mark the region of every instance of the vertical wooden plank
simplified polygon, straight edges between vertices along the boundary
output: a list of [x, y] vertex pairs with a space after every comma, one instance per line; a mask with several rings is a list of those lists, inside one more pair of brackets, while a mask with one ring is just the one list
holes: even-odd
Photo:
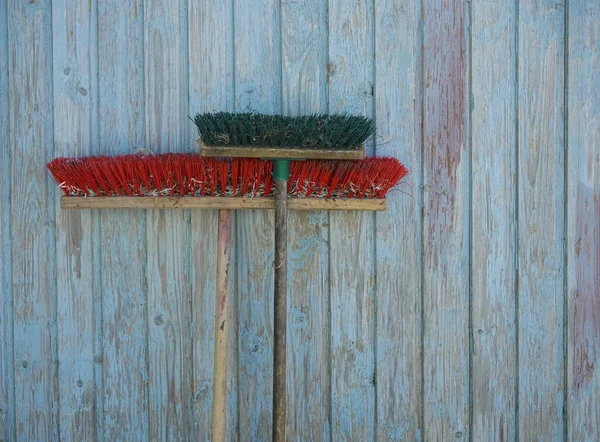
[[[375, 365], [374, 342], [375, 311], [374, 306], [374, 265], [373, 214], [358, 212], [330, 213], [330, 278], [332, 353], [332, 440], [356, 440], [369, 441], [375, 438]], [[329, 60], [327, 65], [329, 77], [329, 112], [373, 115], [374, 16], [372, 2], [346, 2], [338, 0], [329, 0]], [[374, 151], [371, 143], [367, 148], [369, 156]]]
[[[272, 427], [273, 303], [273, 273], [274, 213], [254, 210], [237, 213], [237, 264], [239, 323], [238, 410], [240, 433], [240, 440], [270, 440]], [[257, 111], [267, 113], [279, 113], [281, 109], [280, 98], [281, 77], [280, 2], [275, 0], [234, 0], [234, 29], [235, 63], [234, 69], [235, 111]]]
[[[133, 436], [143, 440], [149, 439], [148, 417], [147, 314], [146, 243], [146, 214], [142, 211], [111, 210], [101, 212], [101, 237], [103, 305], [103, 330], [104, 352], [103, 356], [104, 420], [104, 435], [107, 440], [120, 440], [129, 439]], [[103, 153], [111, 155], [130, 152], [137, 148], [144, 147], [144, 75], [143, 6], [141, 1], [123, 2], [114, 0], [99, 2], [98, 18], [99, 40], [100, 142]]]
[[513, 1], [509, 5], [491, 0], [472, 3], [472, 41], [471, 64], [472, 86], [472, 186], [473, 192], [472, 207], [472, 327], [470, 331], [473, 344], [471, 381], [472, 389], [472, 440], [514, 440], [516, 436], [516, 359], [515, 273], [516, 233], [515, 229], [516, 195], [515, 181], [516, 165], [516, 5]]
[[[68, 440], [94, 440], [96, 435], [96, 388], [94, 372], [95, 333], [97, 325], [94, 320], [93, 241], [92, 216], [91, 211], [62, 211], [56, 197], [57, 294], [60, 420], [61, 438]], [[91, 86], [93, 46], [97, 45], [97, 36], [92, 27], [92, 9], [95, 5], [91, 2], [68, 5], [65, 0], [57, 0], [52, 3], [53, 41], [53, 73], [55, 137], [55, 156], [78, 157], [92, 155], [92, 107], [97, 98]]]
[[[148, 344], [149, 435], [152, 440], [190, 440], [192, 381], [192, 343], [190, 333], [191, 312], [190, 307], [191, 286], [188, 277], [189, 211], [178, 211], [152, 210], [147, 212]], [[146, 0], [144, 4], [144, 36], [145, 140], [149, 149], [160, 152], [187, 151], [188, 118], [187, 23], [187, 0], [170, 1], [162, 0]]]
[[[1, 289], [0, 302], [0, 364], [0, 442], [5, 442], [16, 439], [15, 426], [14, 373], [13, 310], [11, 250], [10, 215], [10, 201], [11, 189], [9, 137], [0, 137], [0, 248], [0, 285]], [[5, 134], [9, 134], [9, 61], [7, 0], [0, 0], [0, 131]]]
[[[191, 212], [191, 269], [194, 354], [193, 352], [193, 388], [194, 396], [193, 409], [195, 440], [212, 440], [211, 427], [211, 418], [213, 391], [215, 298], [216, 286], [217, 228], [218, 223], [217, 210], [197, 210]], [[233, 90], [233, 0], [189, 0], [189, 116], [201, 112], [234, 110]], [[229, 344], [230, 354], [228, 380], [229, 388], [227, 424], [227, 440], [237, 440], [237, 398], [235, 389], [237, 372], [237, 332], [235, 319], [237, 309], [235, 298], [230, 298], [230, 323]], [[194, 125], [189, 123], [189, 151], [198, 151], [198, 134]], [[235, 244], [233, 244], [231, 269], [236, 267]], [[231, 271], [230, 294], [234, 292], [234, 271]], [[235, 213], [233, 224], [235, 230]]]
[[[287, 434], [291, 440], [330, 440], [330, 342], [328, 270], [328, 215], [327, 211], [313, 212], [291, 211], [288, 217], [288, 276], [287, 389], [288, 393], [287, 416]], [[282, 97], [283, 113], [287, 115], [300, 115], [326, 111], [327, 63], [327, 2], [316, 1], [282, 2], [281, 20], [282, 24]]]
[[17, 440], [57, 440], [59, 435], [58, 418], [58, 390], [56, 356], [56, 295], [54, 255], [55, 250], [54, 231], [54, 188], [45, 170], [45, 163], [53, 154], [52, 99], [52, 40], [51, 5], [44, 2], [18, 2], [13, 0], [8, 3], [9, 78], [9, 137], [11, 189], [10, 210], [14, 333], [16, 422]]
[[469, 438], [469, 339], [468, 330], [469, 308], [469, 192], [470, 166], [468, 144], [467, 100], [468, 94], [468, 39], [466, 33], [468, 18], [467, 1], [444, 2], [424, 0], [423, 108], [424, 180], [424, 249], [423, 253], [424, 327], [424, 440]]
[[524, 440], [562, 440], [564, 428], [563, 409], [564, 403], [564, 351], [563, 345], [564, 301], [563, 247], [564, 225], [564, 124], [563, 120], [564, 98], [564, 2], [527, 0], [519, 2], [518, 67], [518, 110], [519, 116], [518, 139], [518, 314], [519, 437]]
[[600, 372], [597, 368], [600, 363], [600, 43], [600, 3], [580, 0], [571, 0], [568, 4], [568, 156], [568, 261], [568, 399], [568, 439], [574, 441], [600, 441], [600, 410], [598, 402], [600, 395]]
[[421, 417], [422, 401], [421, 338], [421, 266], [420, 253], [422, 249], [420, 173], [421, 167], [420, 63], [419, 27], [421, 10], [417, 2], [402, 5], [390, 0], [375, 0], [376, 99], [377, 133], [376, 156], [395, 156], [409, 166], [411, 173], [399, 187], [405, 194], [398, 191], [389, 193], [387, 211], [376, 215], [376, 276], [377, 328], [376, 345], [377, 439], [390, 441], [420, 440], [423, 433]]

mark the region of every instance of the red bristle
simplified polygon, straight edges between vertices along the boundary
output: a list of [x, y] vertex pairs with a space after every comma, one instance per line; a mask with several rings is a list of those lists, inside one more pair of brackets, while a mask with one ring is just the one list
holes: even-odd
[[231, 163], [231, 175], [232, 195], [234, 196], [238, 196], [239, 191], [238, 187], [239, 183], [239, 167], [240, 159], [238, 158], [232, 158]]
[[343, 171], [342, 168], [344, 163], [343, 163], [338, 166], [338, 167], [334, 169], [328, 184], [327, 198], [331, 198], [342, 178]]
[[266, 174], [265, 170], [266, 162], [262, 161], [257, 164], [257, 170], [255, 176], [255, 183], [254, 187], [255, 191], [255, 195], [258, 196], [265, 195], [266, 191], [264, 187], [264, 182], [266, 178]]
[[133, 196], [133, 193], [130, 188], [126, 175], [124, 164], [127, 160], [127, 158], [122, 156], [120, 157], [116, 157], [113, 162], [113, 169], [115, 176], [118, 181], [121, 190], [124, 191], [127, 196]]
[[145, 157], [141, 157], [139, 161], [132, 160], [133, 169], [137, 174], [142, 187], [143, 185], [143, 189], [141, 189], [141, 194], [145, 193], [149, 193], [151, 190], [151, 181], [150, 177], [151, 173], [148, 166], [148, 162]]
[[71, 171], [72, 176], [76, 186], [79, 190], [79, 192], [85, 196], [90, 196], [90, 188], [94, 195], [99, 193], [99, 189], [94, 176], [87, 166], [83, 161], [79, 160], [75, 162], [72, 162]]
[[141, 189], [141, 184], [140, 177], [136, 173], [135, 165], [136, 159], [131, 156], [123, 156], [122, 159], [122, 166], [125, 173], [126, 179], [129, 184], [131, 190], [133, 194], [138, 196], [142, 194]]
[[64, 171], [65, 167], [63, 158], [57, 158], [47, 164], [47, 167], [51, 174], [56, 184], [58, 184], [65, 195], [69, 195], [70, 191], [66, 182], [66, 178], [67, 176]]
[[249, 177], [250, 171], [249, 166], [253, 160], [249, 159], [241, 164], [241, 177], [240, 196], [246, 196], [248, 189], [250, 185], [250, 175]]
[[198, 176], [199, 176], [198, 163], [192, 161], [189, 155], [186, 155], [184, 159], [184, 169], [186, 174], [187, 180], [187, 191], [189, 195], [195, 195], [197, 190], [199, 189]]
[[221, 195], [225, 195], [227, 191], [227, 186], [229, 171], [228, 163], [225, 161], [220, 161], [218, 164], [218, 170], [220, 190]]
[[206, 159], [200, 158], [200, 162], [194, 161], [193, 163], [195, 167], [196, 171], [195, 176], [195, 188], [200, 191], [201, 196], [205, 196], [208, 191], [208, 164]]
[[107, 164], [110, 163], [111, 159], [110, 157], [93, 157], [89, 158], [88, 165], [93, 174], [95, 175], [100, 188], [101, 188], [105, 195], [109, 196], [113, 191], [118, 192], [118, 185], [115, 189], [113, 182], [111, 180], [111, 175], [109, 175], [110, 167], [106, 167]]
[[178, 155], [172, 157], [172, 163], [174, 178], [176, 182], [177, 192], [178, 195], [181, 196], [185, 195], [187, 189], [186, 188], [184, 183], [183, 172], [183, 166], [182, 162], [183, 158]]
[[[271, 195], [273, 186], [273, 162], [256, 159], [234, 159], [227, 161], [201, 157], [194, 154], [167, 154], [150, 156], [130, 155], [115, 157], [90, 157], [79, 159], [57, 158], [46, 165], [65, 195], [78, 196], [101, 195], [186, 195], [237, 195], [248, 196]], [[384, 198], [387, 192], [408, 174], [408, 169], [395, 158], [370, 158], [359, 161], [293, 161], [290, 166], [288, 191], [292, 196], [301, 197]]]
[[264, 161], [264, 196], [270, 196], [273, 191], [273, 161]]
[[176, 179], [173, 167], [173, 154], [167, 156], [166, 161], [160, 163], [162, 173], [168, 189], [171, 196], [175, 194]]
[[216, 161], [209, 163], [207, 171], [208, 184], [210, 191], [210, 195], [217, 196], [218, 174], [217, 164]]

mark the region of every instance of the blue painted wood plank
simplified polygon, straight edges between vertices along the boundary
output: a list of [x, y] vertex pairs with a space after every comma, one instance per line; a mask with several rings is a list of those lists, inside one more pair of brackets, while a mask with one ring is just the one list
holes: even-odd
[[600, 441], [600, 408], [598, 401], [600, 394], [600, 372], [597, 368], [600, 363], [600, 42], [600, 2], [573, 0], [568, 3], [568, 141], [568, 195], [567, 199], [568, 235], [567, 250], [568, 276], [568, 384], [567, 419], [569, 423], [568, 441]]
[[[13, 310], [11, 250], [10, 213], [11, 180], [10, 169], [10, 146], [9, 139], [6, 135], [0, 139], [0, 193], [0, 285], [1, 289], [0, 302], [0, 363], [0, 442], [5, 442], [16, 439], [15, 424], [14, 371]], [[0, 131], [5, 134], [9, 134], [9, 72], [8, 23], [7, 0], [0, 0]]]
[[54, 221], [54, 189], [45, 170], [45, 163], [53, 155], [51, 7], [49, 3], [27, 3], [10, 1], [8, 5], [9, 81], [9, 135], [11, 191], [10, 208], [14, 347], [16, 440], [57, 440], [59, 435], [58, 418], [58, 383], [56, 359], [56, 301]]
[[[273, 347], [273, 257], [274, 227], [273, 212], [254, 210], [238, 212], [236, 239], [238, 245], [237, 254], [238, 337], [238, 408], [240, 440], [270, 440], [272, 431]], [[266, 113], [277, 113], [281, 111], [280, 83], [281, 79], [280, 2], [273, 0], [235, 0], [234, 5], [234, 71], [235, 111], [253, 110]]]
[[[109, 440], [127, 440], [133, 436], [143, 441], [149, 438], [147, 342], [147, 325], [146, 216], [143, 211], [116, 210], [101, 212], [101, 266], [103, 322], [104, 437]], [[133, 2], [105, 1], [99, 3], [98, 13], [99, 47], [99, 69], [100, 143], [102, 152], [111, 155], [131, 152], [135, 149], [144, 147], [143, 12], [143, 3], [137, 0]]]
[[424, 336], [423, 340], [424, 400], [424, 440], [469, 438], [469, 199], [470, 172], [468, 126], [468, 14], [466, 1], [444, 2], [425, 0], [423, 4], [423, 126], [424, 212], [423, 227], [424, 243], [423, 256]]
[[[193, 360], [194, 424], [196, 440], [212, 440], [211, 427], [213, 387], [214, 340], [216, 273], [217, 210], [191, 211], [191, 268], [190, 273], [193, 290], [192, 304], [193, 318], [194, 356]], [[189, 115], [205, 112], [234, 109], [233, 67], [233, 1], [210, 0], [189, 0]], [[238, 439], [237, 416], [237, 307], [235, 295], [235, 270], [230, 274], [229, 327], [228, 396], [227, 431], [229, 441]], [[190, 151], [198, 151], [198, 133], [191, 121], [188, 128]], [[235, 268], [236, 256], [234, 239], [231, 268]], [[235, 213], [233, 227], [235, 231]]]
[[519, 117], [518, 136], [518, 242], [519, 246], [518, 267], [518, 358], [519, 438], [526, 440], [562, 440], [564, 435], [564, 358], [566, 350], [563, 345], [565, 296], [564, 291], [564, 202], [565, 194], [564, 171], [564, 14], [564, 4], [553, 1], [528, 1], [519, 1], [518, 58], [518, 113]]
[[[191, 312], [191, 285], [189, 279], [189, 211], [150, 210], [146, 213], [147, 233], [148, 327], [149, 438], [153, 440], [191, 440], [192, 365]], [[149, 0], [144, 2], [144, 79], [145, 139], [147, 147], [155, 152], [168, 152], [187, 151], [188, 118], [187, 21], [187, 0], [170, 1]]]
[[[331, 439], [330, 403], [330, 346], [328, 250], [328, 215], [327, 211], [311, 212], [291, 211], [288, 220], [288, 317], [287, 336], [287, 435], [290, 440], [311, 440], [326, 441]], [[282, 24], [282, 97], [283, 113], [287, 115], [299, 115], [326, 111], [327, 101], [327, 16], [327, 1], [282, 2], [281, 20]]]
[[[332, 344], [332, 440], [375, 440], [375, 319], [374, 218], [373, 214], [361, 212], [330, 213], [330, 280]], [[329, 4], [329, 57], [328, 64], [329, 98], [328, 109], [330, 113], [373, 114], [374, 51], [373, 32], [374, 19], [373, 2], [347, 2], [332, 0]], [[370, 142], [366, 153], [372, 154], [373, 148]]]
[[[95, 372], [95, 335], [99, 328], [95, 323], [94, 297], [100, 295], [94, 291], [93, 246], [94, 236], [91, 211], [62, 211], [59, 206], [60, 199], [56, 198], [57, 296], [60, 422], [61, 440], [95, 440], [97, 430], [96, 409], [97, 390]], [[96, 5], [90, 2], [68, 6], [64, 0], [52, 2], [53, 49], [54, 131], [55, 156], [76, 157], [91, 155], [97, 147], [92, 145], [93, 103], [97, 101], [96, 91], [91, 88], [91, 79], [97, 74], [91, 68], [98, 36], [92, 26], [92, 10]]]
[[421, 215], [421, 165], [420, 62], [420, 53], [415, 50], [419, 45], [419, 27], [421, 10], [418, 3], [401, 4], [388, 0], [375, 0], [375, 67], [376, 77], [375, 88], [377, 128], [377, 141], [375, 148], [377, 156], [394, 156], [407, 165], [411, 172], [403, 184], [389, 194], [386, 213], [376, 213], [376, 377], [377, 411], [376, 433], [378, 440], [396, 441], [405, 440], [421, 440], [423, 432], [422, 423], [421, 311], [422, 307], [420, 254], [422, 250]]
[[516, 440], [516, 345], [515, 286], [516, 226], [514, 222], [516, 210], [516, 190], [514, 177], [516, 172], [516, 3], [508, 5], [490, 0], [472, 4], [471, 21], [472, 43], [471, 64], [472, 86], [472, 196], [472, 327], [470, 334], [473, 343], [471, 380], [472, 388], [472, 440]]

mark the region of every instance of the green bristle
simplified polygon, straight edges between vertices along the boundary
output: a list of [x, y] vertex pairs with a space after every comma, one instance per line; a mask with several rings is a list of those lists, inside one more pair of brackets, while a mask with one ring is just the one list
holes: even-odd
[[374, 134], [376, 126], [373, 119], [362, 116], [316, 114], [296, 117], [253, 113], [241, 113], [217, 112], [196, 115], [194, 121], [204, 144], [208, 146], [241, 146], [264, 147], [288, 147], [312, 149], [352, 149], [362, 144]]

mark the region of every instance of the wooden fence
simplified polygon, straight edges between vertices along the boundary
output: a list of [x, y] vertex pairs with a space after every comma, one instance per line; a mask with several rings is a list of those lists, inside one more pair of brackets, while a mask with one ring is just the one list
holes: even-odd
[[[387, 213], [293, 213], [289, 228], [288, 436], [295, 441], [529, 440], [600, 440], [600, 39], [600, 3], [596, 0], [85, 0], [0, 0], [0, 235], [1, 239], [0, 356], [0, 440], [210, 440], [217, 211], [181, 210], [60, 210], [58, 191], [43, 167], [52, 157], [126, 153], [145, 149], [161, 152], [196, 150], [196, 133], [187, 117], [201, 111], [219, 110], [279, 113], [348, 112], [374, 116], [378, 122], [377, 138], [368, 147], [369, 154], [396, 156], [410, 167], [410, 177], [390, 196]], [[231, 333], [228, 430], [232, 440], [270, 440], [272, 413], [272, 267], [273, 213], [240, 210], [234, 221], [232, 322], [237, 333]]]

